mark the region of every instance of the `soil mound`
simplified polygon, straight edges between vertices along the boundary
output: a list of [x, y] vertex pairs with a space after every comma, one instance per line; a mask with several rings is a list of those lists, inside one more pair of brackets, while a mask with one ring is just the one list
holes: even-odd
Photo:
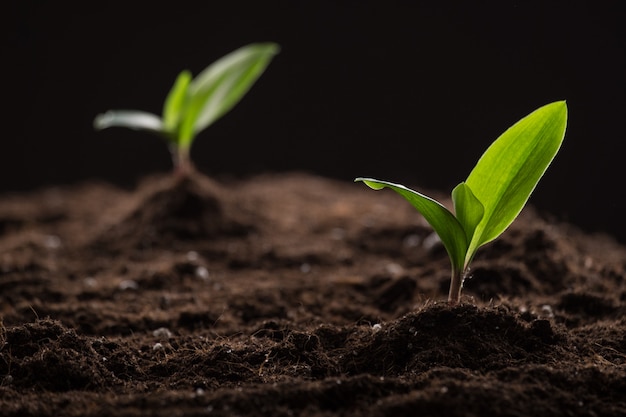
[[445, 304], [451, 267], [444, 249], [423, 218], [395, 193], [374, 192], [356, 184], [299, 173], [284, 173], [221, 183], [197, 176], [182, 182], [159, 176], [147, 178], [134, 191], [123, 190], [101, 183], [87, 183], [4, 197], [0, 203], [0, 416], [200, 416], [385, 416], [394, 415], [451, 416], [626, 416], [626, 249], [608, 237], [591, 235], [526, 209], [501, 238], [479, 250], [460, 305], [451, 307]]

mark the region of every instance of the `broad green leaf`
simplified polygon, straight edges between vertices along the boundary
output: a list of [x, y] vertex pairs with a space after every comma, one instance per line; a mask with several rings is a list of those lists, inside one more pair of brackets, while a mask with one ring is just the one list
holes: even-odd
[[476, 197], [469, 186], [466, 183], [462, 182], [452, 190], [452, 198], [456, 217], [462, 226], [466, 234], [467, 242], [471, 242], [473, 236], [476, 228], [482, 219], [484, 214], [484, 207], [482, 204]]
[[189, 147], [195, 135], [210, 125], [230, 110], [239, 102], [265, 70], [271, 60], [279, 51], [278, 45], [271, 43], [260, 43], [247, 45], [228, 54], [210, 65], [191, 81], [188, 89], [189, 99], [189, 106], [181, 127], [180, 136], [180, 146]]
[[478, 247], [498, 237], [515, 219], [526, 203], [539, 180], [543, 175], [559, 149], [563, 140], [567, 121], [567, 107], [565, 101], [559, 101], [541, 107], [522, 119], [507, 130], [486, 150], [470, 174], [466, 181], [476, 197], [484, 205], [484, 215], [473, 236], [468, 252], [470, 258]]
[[259, 59], [247, 65], [233, 70], [228, 77], [224, 78], [213, 94], [214, 99], [205, 104], [199, 119], [196, 123], [195, 128], [196, 132], [200, 131], [234, 107], [249, 90], [265, 69], [267, 66], [271, 56], [258, 56]]
[[434, 199], [401, 185], [369, 178], [356, 178], [355, 181], [361, 181], [376, 191], [387, 187], [398, 193], [417, 209], [433, 228], [440, 238], [450, 257], [452, 264], [454, 270], [459, 271], [463, 270], [465, 256], [468, 245], [465, 232], [462, 225], [452, 213], [445, 207]]
[[111, 127], [123, 127], [138, 130], [143, 130], [158, 134], [163, 134], [163, 125], [159, 116], [147, 112], [132, 110], [111, 110], [101, 114], [97, 115], [94, 120], [94, 128], [98, 130], [105, 129]]
[[187, 95], [188, 87], [192, 79], [192, 75], [189, 71], [185, 70], [180, 72], [175, 81], [164, 102], [163, 111], [163, 120], [164, 130], [169, 133], [175, 135], [182, 115]]

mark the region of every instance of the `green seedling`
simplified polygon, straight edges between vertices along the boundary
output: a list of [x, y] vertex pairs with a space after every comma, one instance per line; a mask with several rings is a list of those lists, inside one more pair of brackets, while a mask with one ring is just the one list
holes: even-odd
[[438, 235], [450, 258], [452, 269], [451, 283], [448, 300], [450, 304], [457, 304], [460, 300], [463, 282], [469, 271], [469, 266], [478, 248], [494, 240], [505, 231], [522, 210], [534, 189], [558, 151], [563, 141], [567, 122], [567, 107], [565, 101], [558, 101], [539, 108], [510, 127], [486, 150], [465, 181], [454, 188], [451, 195], [455, 214], [434, 199], [399, 184], [368, 178], [355, 178], [376, 190], [390, 188], [402, 196], [418, 210]]
[[122, 127], [151, 132], [163, 138], [169, 146], [176, 172], [186, 176], [193, 168], [190, 158], [190, 148], [197, 135], [228, 112], [239, 102], [265, 70], [271, 60], [279, 51], [279, 46], [273, 43], [255, 43], [240, 48], [230, 53], [211, 64], [194, 78], [188, 70], [181, 71], [164, 101], [161, 117], [148, 112], [133, 110], [110, 110], [95, 117], [94, 126], [97, 130], [113, 127]]

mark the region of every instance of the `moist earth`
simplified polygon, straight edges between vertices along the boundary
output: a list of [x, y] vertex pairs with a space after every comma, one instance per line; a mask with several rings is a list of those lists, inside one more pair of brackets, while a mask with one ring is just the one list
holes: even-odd
[[608, 236], [589, 234], [528, 206], [502, 237], [479, 250], [459, 306], [446, 304], [450, 270], [446, 252], [428, 224], [408, 203], [391, 191], [371, 191], [361, 184], [292, 172], [215, 180], [197, 173], [184, 180], [168, 174], [146, 177], [130, 190], [95, 181], [2, 196], [0, 203], [0, 416], [9, 416], [469, 416], [626, 416], [626, 249]]

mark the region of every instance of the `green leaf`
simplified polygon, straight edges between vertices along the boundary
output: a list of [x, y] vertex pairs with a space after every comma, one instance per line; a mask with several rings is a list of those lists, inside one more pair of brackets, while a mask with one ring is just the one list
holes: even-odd
[[186, 103], [187, 93], [188, 87], [192, 79], [191, 72], [185, 70], [180, 72], [175, 81], [164, 102], [163, 111], [163, 120], [164, 130], [170, 134], [175, 135]]
[[188, 89], [189, 103], [185, 117], [181, 125], [179, 138], [181, 147], [189, 147], [195, 135], [209, 126], [234, 107], [243, 97], [262, 74], [272, 59], [279, 51], [278, 45], [271, 43], [259, 43], [245, 46], [230, 53], [213, 63], [200, 73], [190, 84]]
[[567, 121], [567, 107], [565, 101], [558, 101], [539, 108], [506, 130], [484, 153], [470, 174], [466, 181], [476, 197], [484, 205], [484, 216], [477, 228], [471, 241], [467, 256], [470, 260], [477, 248], [499, 236], [513, 221], [525, 205], [536, 185], [557, 153], [563, 140]]
[[132, 110], [111, 110], [102, 114], [98, 114], [94, 120], [94, 128], [98, 130], [105, 129], [111, 127], [123, 127], [138, 130], [147, 131], [158, 134], [163, 134], [163, 124], [159, 116], [147, 112]]
[[355, 181], [361, 181], [374, 190], [379, 190], [387, 187], [395, 191], [403, 197], [416, 208], [433, 228], [440, 238], [449, 255], [452, 265], [454, 271], [462, 271], [464, 266], [464, 260], [468, 245], [465, 232], [462, 225], [452, 213], [445, 207], [434, 199], [401, 185], [369, 178], [360, 178], [355, 178]]
[[466, 183], [462, 182], [453, 189], [452, 196], [456, 217], [462, 226], [466, 234], [467, 242], [471, 242], [473, 236], [478, 225], [482, 219], [484, 214], [484, 206], [476, 197], [469, 186]]

